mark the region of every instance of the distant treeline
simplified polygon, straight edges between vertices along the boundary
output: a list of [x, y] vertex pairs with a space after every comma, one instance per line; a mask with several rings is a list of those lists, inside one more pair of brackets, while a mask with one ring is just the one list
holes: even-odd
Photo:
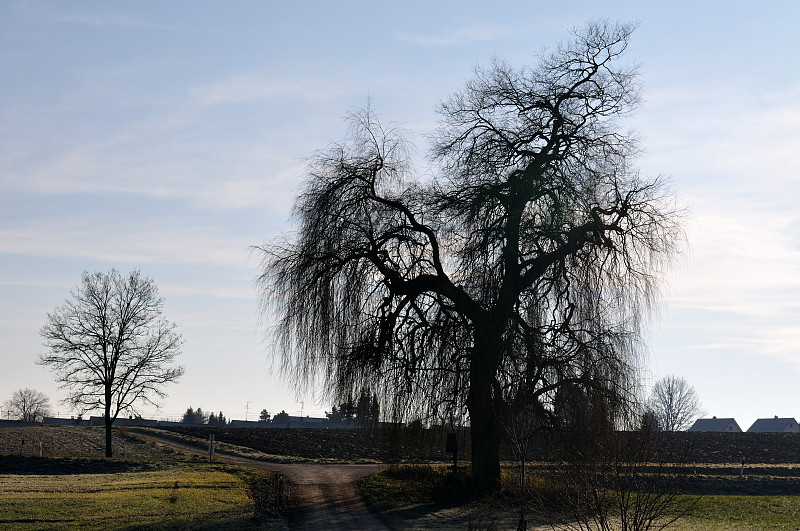
[[[262, 409], [256, 423], [284, 427], [351, 427], [374, 428], [378, 426], [380, 417], [380, 409], [376, 395], [372, 394], [369, 390], [364, 390], [357, 399], [350, 397], [337, 405], [333, 405], [330, 412], [326, 412], [325, 417], [293, 416], [282, 410], [273, 416], [267, 409]], [[226, 426], [240, 426], [254, 424], [246, 421], [228, 421], [221, 410], [218, 414], [212, 413], [208, 414], [201, 408], [194, 409], [191, 405], [182, 416], [181, 423], [191, 425]]]

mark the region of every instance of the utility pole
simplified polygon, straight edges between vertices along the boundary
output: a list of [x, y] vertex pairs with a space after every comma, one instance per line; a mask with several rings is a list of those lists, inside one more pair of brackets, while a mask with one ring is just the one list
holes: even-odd
[[246, 416], [245, 421], [249, 420], [248, 419], [249, 409], [249, 401], [247, 401], [246, 404]]

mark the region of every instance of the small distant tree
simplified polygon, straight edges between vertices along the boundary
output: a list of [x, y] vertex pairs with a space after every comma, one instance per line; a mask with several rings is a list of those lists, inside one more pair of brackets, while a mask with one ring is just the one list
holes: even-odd
[[33, 423], [42, 421], [44, 417], [50, 414], [50, 404], [49, 399], [43, 392], [28, 388], [23, 388], [14, 392], [11, 398], [5, 402], [5, 406], [11, 416], [23, 422]]
[[658, 428], [664, 431], [679, 431], [688, 429], [694, 421], [704, 413], [699, 399], [695, 390], [684, 378], [673, 375], [668, 375], [655, 383], [652, 390], [648, 405], [657, 423]]
[[660, 431], [659, 422], [654, 412], [650, 409], [646, 409], [642, 414], [641, 419], [640, 430], [648, 430], [652, 432]]
[[277, 414], [273, 417], [272, 422], [275, 424], [283, 424], [288, 423], [289, 419], [289, 415], [283, 410], [281, 412]]
[[339, 406], [339, 411], [342, 416], [343, 421], [355, 421], [357, 414], [357, 408], [355, 403], [351, 396], [346, 399]]
[[103, 409], [105, 422], [106, 456], [112, 457], [111, 431], [113, 423], [121, 412], [128, 411], [135, 413], [135, 404], [142, 402], [156, 405], [155, 397], [164, 398], [164, 385], [177, 381], [184, 372], [183, 367], [171, 365], [179, 354], [183, 340], [175, 325], [163, 317], [163, 301], [153, 280], [142, 276], [137, 270], [125, 275], [112, 269], [110, 273], [83, 273], [81, 284], [72, 290], [70, 299], [47, 315], [47, 321], [40, 332], [48, 353], [39, 356], [39, 363], [51, 368], [62, 388], [69, 392], [66, 402], [83, 412]]
[[362, 428], [372, 429], [376, 427], [379, 420], [380, 412], [380, 408], [377, 400], [377, 396], [373, 395], [369, 390], [363, 390], [359, 398], [356, 408], [356, 421]]
[[[210, 425], [223, 426], [227, 425], [227, 420], [224, 415], [221, 410], [216, 416], [212, 412], [209, 417], [208, 424]], [[212, 423], [212, 418], [214, 419]]]
[[326, 416], [328, 420], [329, 424], [336, 425], [342, 424], [344, 420], [342, 415], [336, 405], [332, 406], [332, 407], [330, 412], [326, 412]]
[[194, 409], [190, 406], [183, 415], [181, 419], [181, 422], [187, 424], [193, 424], [195, 419], [195, 414]]
[[265, 423], [269, 422], [271, 418], [270, 414], [266, 409], [262, 409], [260, 413], [258, 422]]
[[202, 408], [198, 408], [195, 410], [190, 406], [186, 411], [183, 416], [181, 422], [187, 424], [204, 424], [211, 418], [203, 412]]

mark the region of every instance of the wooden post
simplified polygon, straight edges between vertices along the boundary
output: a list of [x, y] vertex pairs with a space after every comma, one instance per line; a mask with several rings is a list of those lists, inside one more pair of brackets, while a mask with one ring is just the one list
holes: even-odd
[[26, 439], [25, 435], [23, 435], [21, 440], [20, 451], [20, 457], [23, 453], [23, 450], [25, 441]]
[[39, 457], [42, 457], [43, 453], [43, 444], [41, 440], [39, 443]]
[[453, 472], [457, 472], [458, 448], [457, 438], [455, 433], [450, 433], [452, 434], [447, 434], [446, 445], [446, 452], [452, 453], [453, 459]]
[[214, 452], [214, 435], [213, 433], [209, 435], [209, 447], [208, 451], [209, 455], [209, 463], [210, 461], [211, 463]]

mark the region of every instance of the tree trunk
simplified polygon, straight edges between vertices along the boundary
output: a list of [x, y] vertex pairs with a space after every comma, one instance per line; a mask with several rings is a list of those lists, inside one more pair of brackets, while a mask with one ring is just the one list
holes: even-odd
[[495, 410], [492, 386], [496, 373], [497, 351], [493, 348], [500, 348], [500, 338], [495, 342], [486, 337], [481, 338], [476, 331], [475, 344], [470, 372], [470, 385], [467, 404], [470, 417], [472, 450], [472, 477], [474, 493], [479, 496], [500, 490], [501, 485], [500, 462], [500, 444], [502, 436], [502, 425], [498, 416], [499, 412]]
[[105, 456], [108, 458], [112, 457], [112, 426], [113, 420], [111, 417], [111, 393], [110, 386], [107, 386], [105, 392], [105, 413], [104, 417], [105, 433]]

